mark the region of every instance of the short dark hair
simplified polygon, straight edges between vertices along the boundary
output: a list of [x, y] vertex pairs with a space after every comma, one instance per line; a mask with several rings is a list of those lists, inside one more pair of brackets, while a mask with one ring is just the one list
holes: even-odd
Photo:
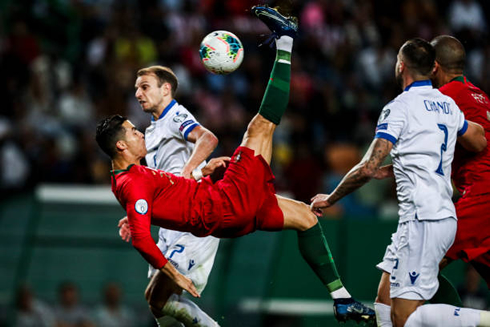
[[174, 97], [178, 87], [178, 80], [174, 72], [169, 68], [164, 66], [156, 65], [157, 66], [152, 66], [140, 69], [137, 73], [137, 77], [145, 75], [155, 74], [158, 80], [158, 87], [161, 87], [165, 83], [169, 83], [171, 86], [171, 93], [172, 97]]
[[415, 38], [406, 42], [402, 47], [400, 51], [403, 61], [409, 70], [419, 75], [428, 76], [431, 74], [435, 64], [435, 51], [431, 44], [423, 39], [419, 38]]
[[435, 50], [436, 54], [436, 60], [442, 68], [451, 73], [462, 74], [465, 67], [466, 55], [465, 50], [463, 46], [459, 40], [454, 37], [447, 35], [442, 35], [435, 38], [431, 41], [431, 44]]
[[120, 115], [113, 115], [100, 121], [97, 126], [96, 131], [96, 140], [100, 148], [101, 148], [112, 160], [117, 152], [115, 146], [117, 141], [121, 139], [124, 132], [122, 125], [127, 119], [127, 118]]

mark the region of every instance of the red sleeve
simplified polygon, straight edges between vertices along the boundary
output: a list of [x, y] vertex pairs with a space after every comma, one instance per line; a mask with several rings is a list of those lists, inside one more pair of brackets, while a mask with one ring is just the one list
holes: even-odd
[[126, 211], [129, 222], [133, 247], [138, 250], [145, 260], [151, 264], [154, 268], [159, 269], [163, 267], [168, 261], [163, 255], [152, 238], [151, 231], [151, 216], [153, 201], [153, 182], [145, 180], [143, 176], [135, 174], [130, 183], [127, 184], [123, 193], [126, 198]]

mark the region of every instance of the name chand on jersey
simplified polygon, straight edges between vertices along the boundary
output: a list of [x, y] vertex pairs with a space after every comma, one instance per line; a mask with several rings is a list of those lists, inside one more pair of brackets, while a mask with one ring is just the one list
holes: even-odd
[[446, 102], [440, 102], [428, 100], [424, 100], [425, 107], [427, 111], [431, 111], [440, 113], [453, 115], [453, 111], [450, 106], [450, 103]]

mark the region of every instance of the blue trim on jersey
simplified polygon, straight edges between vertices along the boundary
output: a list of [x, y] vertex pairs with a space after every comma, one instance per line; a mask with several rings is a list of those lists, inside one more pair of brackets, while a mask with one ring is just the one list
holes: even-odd
[[[158, 119], [159, 119], [163, 118], [170, 109], [177, 103], [175, 99], [173, 99], [167, 106], [163, 111], [161, 115], [160, 115]], [[151, 120], [151, 121], [155, 121], [155, 120], [152, 115]]]
[[422, 80], [420, 81], [416, 81], [409, 85], [404, 89], [404, 91], [408, 91], [409, 89], [413, 87], [428, 86], [432, 86], [432, 84], [430, 80]]
[[195, 123], [191, 125], [190, 126], [185, 132], [184, 135], [185, 140], [187, 141], [188, 135], [193, 129], [199, 125], [198, 123]]
[[464, 123], [463, 127], [458, 131], [457, 135], [458, 137], [464, 135], [468, 128], [468, 123], [466, 119], [464, 122]]
[[387, 140], [396, 145], [397, 139], [391, 135], [387, 133], [382, 132], [378, 132], [375, 134], [375, 138], [382, 138]]

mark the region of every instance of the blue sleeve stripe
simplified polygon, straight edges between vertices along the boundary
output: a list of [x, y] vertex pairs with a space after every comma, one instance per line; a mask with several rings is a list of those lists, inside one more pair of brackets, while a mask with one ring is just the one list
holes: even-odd
[[459, 136], [457, 137], [464, 135], [468, 128], [468, 124], [467, 120], [465, 120], [462, 128], [458, 131], [457, 135]]
[[187, 142], [188, 136], [188, 134], [196, 127], [200, 125], [197, 123], [193, 123], [195, 124], [190, 125], [186, 130], [184, 134], [184, 137]]
[[387, 133], [382, 132], [378, 132], [375, 134], [375, 138], [382, 138], [387, 140], [396, 145], [397, 139], [391, 135]]

